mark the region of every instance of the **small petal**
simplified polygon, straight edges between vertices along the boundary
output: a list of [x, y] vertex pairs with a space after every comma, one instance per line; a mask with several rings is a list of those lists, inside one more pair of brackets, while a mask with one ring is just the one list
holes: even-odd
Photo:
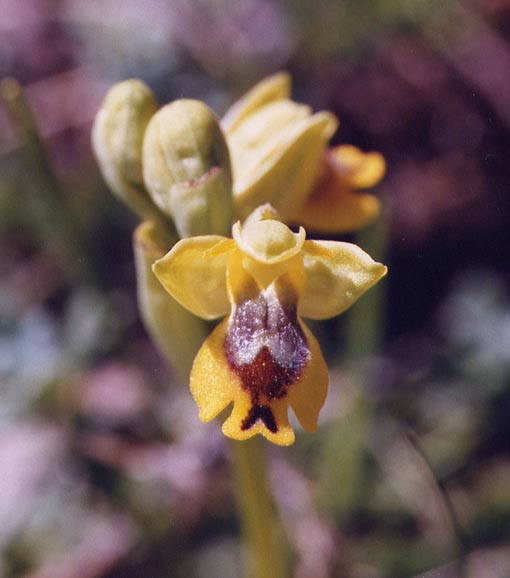
[[380, 201], [372, 195], [359, 193], [352, 190], [352, 185], [348, 185], [348, 179], [356, 175], [354, 167], [355, 159], [359, 161], [358, 165], [363, 165], [363, 159], [370, 155], [365, 155], [354, 147], [346, 146], [333, 149], [333, 151], [346, 151], [346, 156], [351, 155], [351, 163], [350, 168], [341, 164], [332, 151], [328, 151], [323, 157], [322, 164], [322, 173], [316, 182], [305, 204], [295, 206], [293, 214], [289, 216], [289, 220], [321, 233], [344, 233], [359, 229], [372, 221], [380, 214]]
[[285, 224], [275, 220], [269, 219], [250, 223], [249, 226], [241, 227], [239, 222], [234, 225], [233, 230], [233, 237], [240, 249], [247, 255], [260, 262], [268, 265], [284, 261], [294, 256], [300, 252], [306, 237], [305, 231], [301, 226], [298, 234], [293, 233]]
[[273, 283], [280, 302], [286, 302], [289, 296], [300, 298], [306, 282], [302, 255], [297, 255], [287, 260], [270, 265], [265, 264], [245, 256], [241, 251], [233, 251], [229, 256], [227, 279], [230, 300], [234, 304], [238, 304], [249, 298], [253, 298], [255, 294], [267, 289]]
[[226, 282], [226, 276], [228, 253], [235, 248], [235, 241], [219, 236], [206, 236], [183, 239], [177, 243], [167, 255], [155, 262], [153, 268], [154, 272], [167, 291], [182, 305], [196, 315], [205, 319], [213, 319], [227, 314], [230, 310]]
[[388, 270], [385, 266], [372, 260], [370, 256], [354, 244], [330, 241], [305, 241], [303, 248], [306, 277], [306, 287], [300, 303], [299, 313], [304, 317], [316, 319], [325, 319], [340, 314], [350, 306], [367, 290], [383, 277]]
[[284, 72], [280, 72], [266, 78], [257, 84], [232, 106], [226, 113], [221, 122], [222, 128], [226, 131], [234, 130], [238, 124], [251, 115], [254, 111], [271, 102], [290, 97], [291, 85], [291, 79], [289, 74]]
[[365, 153], [356, 147], [349, 145], [342, 145], [330, 150], [333, 156], [343, 177], [345, 185], [350, 188], [359, 189], [369, 188], [375, 186], [383, 177], [386, 171], [386, 165], [384, 157], [380, 153], [374, 152]]

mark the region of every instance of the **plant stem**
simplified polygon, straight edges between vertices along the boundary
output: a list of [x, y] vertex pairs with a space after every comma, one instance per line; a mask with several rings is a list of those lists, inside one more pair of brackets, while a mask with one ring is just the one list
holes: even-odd
[[263, 450], [260, 439], [251, 439], [241, 442], [231, 441], [232, 465], [236, 478], [237, 498], [246, 548], [247, 564], [246, 578], [285, 578], [287, 574], [287, 560], [284, 535], [283, 529], [278, 519], [268, 483]]

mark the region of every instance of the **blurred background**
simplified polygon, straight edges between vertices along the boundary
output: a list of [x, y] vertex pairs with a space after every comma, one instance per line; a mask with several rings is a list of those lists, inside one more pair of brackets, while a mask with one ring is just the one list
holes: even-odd
[[137, 312], [131, 237], [136, 220], [105, 188], [90, 149], [91, 121], [110, 85], [134, 76], [148, 83], [162, 104], [179, 97], [201, 98], [221, 115], [237, 97], [266, 74], [285, 69], [293, 75], [295, 100], [335, 112], [341, 123], [334, 141], [384, 153], [388, 174], [376, 191], [385, 206], [380, 224], [351, 238], [390, 267], [388, 278], [342, 317], [314, 327], [331, 367], [331, 388], [317, 434], [299, 434], [291, 448], [268, 448], [275, 497], [292, 555], [293, 576], [300, 578], [508, 578], [510, 574], [510, 193], [510, 2], [506, 0], [185, 0], [0, 0], [0, 78], [14, 77], [23, 86], [23, 100], [9, 81], [2, 81], [0, 111], [0, 576], [39, 578], [234, 578], [242, 575], [240, 529], [234, 501], [229, 449], [217, 423], [202, 425], [187, 388], [163, 362], [144, 331]]

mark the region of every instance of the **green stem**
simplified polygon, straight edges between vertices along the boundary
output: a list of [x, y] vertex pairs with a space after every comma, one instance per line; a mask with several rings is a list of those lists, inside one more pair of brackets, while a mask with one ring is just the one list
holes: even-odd
[[236, 478], [237, 498], [246, 548], [247, 564], [246, 578], [284, 578], [288, 575], [285, 542], [283, 529], [277, 517], [275, 508], [267, 478], [263, 449], [259, 439], [251, 439], [241, 442], [231, 441], [232, 459], [232, 465]]

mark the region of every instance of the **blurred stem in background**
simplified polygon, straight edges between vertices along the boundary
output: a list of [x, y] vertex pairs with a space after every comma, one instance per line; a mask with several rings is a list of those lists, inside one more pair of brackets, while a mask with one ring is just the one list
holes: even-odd
[[413, 432], [408, 432], [406, 438], [412, 448], [421, 461], [433, 480], [435, 486], [435, 490], [441, 502], [448, 519], [451, 526], [451, 531], [454, 536], [458, 559], [456, 565], [457, 566], [458, 578], [467, 578], [467, 556], [472, 546], [470, 538], [461, 525], [453, 504], [445, 486], [438, 478], [431, 463], [425, 452], [421, 446], [417, 437]]
[[65, 195], [51, 166], [33, 115], [18, 82], [12, 78], [7, 78], [0, 81], [0, 96], [20, 144], [19, 153], [29, 184], [29, 196], [25, 202], [26, 210], [34, 216], [30, 221], [34, 223], [41, 243], [51, 247], [52, 251], [62, 255], [65, 260], [73, 269], [78, 262], [80, 274], [90, 281], [94, 281], [94, 275], [88, 264], [88, 260], [84, 259], [85, 243], [79, 226], [66, 206]]

